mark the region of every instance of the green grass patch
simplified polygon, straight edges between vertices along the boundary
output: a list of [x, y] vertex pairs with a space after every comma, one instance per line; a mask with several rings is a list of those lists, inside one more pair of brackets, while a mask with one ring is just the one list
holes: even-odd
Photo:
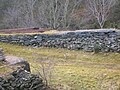
[[99, 53], [97, 54], [80, 51], [69, 50], [65, 49], [46, 48], [45, 47], [35, 48], [23, 46], [11, 45], [13, 44], [0, 43], [0, 47], [4, 49], [5, 53], [5, 55], [12, 55], [24, 58], [25, 59], [30, 63], [32, 73], [38, 73], [36, 72], [40, 71], [40, 65], [41, 67], [40, 61], [43, 60], [44, 62], [44, 63], [48, 64], [49, 61], [53, 61], [54, 63], [54, 68], [53, 73], [52, 71], [53, 76], [51, 80], [51, 84], [56, 86], [57, 87], [62, 87], [62, 90], [85, 90], [108, 90], [113, 87], [114, 89], [112, 90], [117, 90], [118, 87], [120, 87], [120, 54], [116, 53]]

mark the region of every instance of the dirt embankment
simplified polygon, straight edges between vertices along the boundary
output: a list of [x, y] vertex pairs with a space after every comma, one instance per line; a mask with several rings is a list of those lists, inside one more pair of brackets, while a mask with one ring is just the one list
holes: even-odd
[[45, 32], [45, 30], [41, 28], [19, 28], [15, 29], [4, 29], [0, 30], [0, 33], [6, 34], [19, 33], [41, 33]]

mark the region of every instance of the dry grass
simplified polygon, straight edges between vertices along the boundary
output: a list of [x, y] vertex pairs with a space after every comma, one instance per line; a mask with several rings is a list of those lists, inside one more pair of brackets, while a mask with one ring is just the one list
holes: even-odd
[[5, 33], [0, 33], [0, 35], [4, 36], [13, 35], [27, 35], [40, 34], [47, 34], [51, 35], [52, 34], [56, 34], [60, 32], [56, 30], [48, 30], [50, 31], [46, 31], [41, 33], [42, 32], [29, 33], [15, 33], [15, 32], [10, 34], [8, 33], [9, 34]]
[[54, 67], [54, 71], [52, 73], [53, 75], [51, 83], [53, 86], [54, 84], [56, 88], [61, 87], [62, 87], [62, 90], [117, 90], [120, 85], [120, 54], [116, 53], [108, 53], [106, 54], [102, 53], [96, 54], [80, 51], [68, 50], [64, 49], [46, 48], [43, 47], [39, 48], [35, 48], [23, 46], [12, 45], [10, 44], [0, 43], [0, 47], [4, 49], [6, 55], [14, 55], [19, 57], [23, 57], [24, 59], [28, 60], [31, 66], [32, 73], [37, 73], [40, 69], [40, 60], [45, 60], [43, 61], [47, 64], [50, 61], [54, 61], [55, 65]]

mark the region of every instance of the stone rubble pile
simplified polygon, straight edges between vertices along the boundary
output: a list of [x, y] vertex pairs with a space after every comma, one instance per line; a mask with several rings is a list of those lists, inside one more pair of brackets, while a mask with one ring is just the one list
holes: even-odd
[[[3, 60], [8, 63], [5, 64], [8, 64], [8, 66], [6, 65], [7, 68], [9, 68], [9, 63], [11, 67], [12, 64], [12, 66], [17, 65], [18, 67], [19, 68], [15, 71], [5, 74], [2, 75], [1, 73], [0, 80], [0, 90], [47, 90], [46, 86], [44, 84], [42, 79], [38, 77], [40, 76], [32, 74], [30, 72], [30, 66], [28, 62], [23, 59], [17, 58], [19, 57], [9, 56], [4, 56], [3, 51], [3, 49], [0, 49], [0, 61]], [[16, 66], [14, 67], [18, 68]], [[5, 68], [4, 66], [3, 68]]]
[[23, 35], [7, 36], [0, 36], [0, 42], [2, 42], [14, 44], [29, 46], [38, 47], [45, 47], [62, 48], [66, 48], [72, 50], [81, 50], [88, 51], [92, 52], [98, 50], [96, 51], [103, 52], [120, 52], [120, 31], [110, 30], [104, 30], [100, 31], [90, 31], [74, 32], [70, 32], [61, 34], [51, 35], [43, 35], [39, 34], [31, 35]]
[[30, 74], [30, 73], [23, 70], [16, 70], [18, 71], [14, 71], [11, 75], [13, 75], [7, 78], [0, 77], [0, 90], [48, 90], [45, 88], [45, 84], [44, 86], [43, 82], [41, 78], [39, 78], [39, 76], [32, 74]]
[[5, 59], [5, 57], [3, 53], [3, 49], [1, 47], [0, 49], [0, 61], [4, 61]]

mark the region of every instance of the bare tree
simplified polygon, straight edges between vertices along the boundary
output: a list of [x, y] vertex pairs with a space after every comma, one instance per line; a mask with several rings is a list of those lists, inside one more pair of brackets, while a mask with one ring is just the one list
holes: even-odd
[[[24, 15], [23, 14], [24, 19], [22, 23], [23, 23], [25, 24], [23, 25], [29, 27], [35, 27], [36, 25], [35, 19], [34, 6], [37, 1], [38, 0], [26, 0], [21, 4], [24, 6], [21, 10], [21, 11]], [[24, 22], [25, 22], [26, 23], [24, 23]]]
[[[20, 8], [20, 2], [15, 0], [12, 2], [12, 7], [7, 9], [8, 10], [4, 11], [5, 15], [4, 13], [4, 17], [3, 21], [6, 25], [8, 28], [20, 27], [18, 25], [18, 21], [19, 15], [18, 17], [19, 13], [19, 8], [20, 10], [19, 6]], [[16, 4], [17, 4], [17, 5], [16, 6]]]
[[86, 5], [88, 9], [88, 13], [89, 11], [91, 13], [94, 18], [95, 16], [95, 18], [97, 21], [101, 29], [102, 28], [103, 28], [105, 24], [105, 23], [107, 20], [111, 12], [112, 7], [115, 5], [117, 0], [87, 0], [86, 4], [87, 3], [89, 4]]
[[31, 66], [35, 69], [36, 72], [37, 70], [38, 75], [42, 78], [44, 83], [46, 86], [50, 86], [52, 84], [51, 80], [56, 77], [54, 77], [54, 72], [55, 62], [51, 60], [46, 61], [44, 60], [37, 60], [34, 62], [39, 63], [41, 64], [37, 67], [39, 68], [33, 67], [35, 66]]
[[60, 27], [61, 28], [69, 28], [69, 27], [72, 22], [71, 23], [72, 19], [72, 14], [74, 14], [76, 9], [79, 7], [82, 0], [40, 0], [42, 1], [38, 3], [41, 3], [39, 4], [40, 6], [38, 12], [39, 12], [38, 17], [39, 15], [39, 22], [44, 25], [48, 26], [48, 27], [56, 29]]
[[73, 20], [75, 23], [75, 24], [79, 26], [82, 23], [79, 23], [85, 21], [83, 20], [84, 19], [79, 19], [79, 22], [76, 22], [74, 20], [75, 14], [77, 12], [75, 11], [80, 9], [79, 7], [81, 3], [82, 0], [13, 0], [13, 5], [9, 8], [8, 9], [5, 14], [5, 20], [4, 20], [10, 28], [27, 27], [35, 27], [37, 26], [47, 28], [57, 29], [62, 28], [67, 29], [71, 27], [73, 23]]
[[13, 0], [12, 3], [11, 7], [10, 7], [5, 11], [4, 22], [5, 24], [6, 22], [7, 27], [11, 28], [26, 27], [32, 27], [36, 26], [34, 15], [34, 6], [37, 0]]

